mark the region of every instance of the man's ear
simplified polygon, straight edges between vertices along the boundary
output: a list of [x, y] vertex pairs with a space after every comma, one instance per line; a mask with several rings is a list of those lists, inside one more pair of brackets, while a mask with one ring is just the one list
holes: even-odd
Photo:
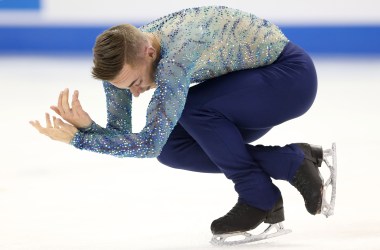
[[156, 49], [152, 46], [149, 46], [146, 48], [146, 52], [149, 57], [154, 60], [157, 58], [157, 53]]

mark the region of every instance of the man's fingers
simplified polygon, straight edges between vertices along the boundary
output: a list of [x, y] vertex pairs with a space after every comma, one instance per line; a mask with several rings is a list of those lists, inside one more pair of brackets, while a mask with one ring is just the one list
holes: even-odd
[[79, 96], [79, 91], [77, 90], [75, 90], [73, 94], [72, 99], [73, 102], [78, 100]]
[[59, 108], [56, 106], [50, 106], [50, 109], [54, 111], [57, 115], [61, 116], [61, 114]]
[[34, 120], [36, 121], [31, 121], [29, 122], [32, 126], [38, 130], [40, 129], [38, 128], [42, 128], [42, 127], [39, 122], [40, 121]]
[[64, 113], [69, 113], [71, 110], [68, 102], [69, 90], [67, 87], [63, 92], [62, 94], [61, 105]]
[[54, 121], [56, 125], [56, 127], [54, 128], [61, 129], [68, 126], [69, 125], [64, 122], [59, 118], [57, 118], [55, 117]]
[[56, 118], [56, 123], [59, 128], [60, 128], [64, 125], [63, 121], [59, 118]]
[[47, 113], [45, 113], [46, 127], [48, 128], [52, 128], [53, 127], [51, 122], [50, 115]]
[[78, 131], [75, 127], [70, 124], [66, 123], [62, 120], [59, 118], [56, 119], [59, 126], [59, 129], [64, 132], [66, 133], [73, 134]]
[[53, 120], [54, 128], [60, 129], [59, 128], [58, 119], [54, 116], [53, 115]]
[[77, 113], [75, 114], [79, 114], [84, 111], [83, 110], [83, 109], [79, 100], [79, 91], [75, 90], [73, 95], [72, 98], [72, 106], [73, 112]]
[[47, 124], [46, 128], [42, 126], [38, 120], [28, 122], [33, 126], [33, 127], [37, 129], [40, 133], [54, 140], [56, 140], [67, 143], [71, 143], [70, 142], [75, 134], [78, 130], [73, 126], [69, 124], [64, 122], [60, 119], [56, 117], [53, 116], [53, 127], [48, 127], [51, 126], [50, 116], [46, 113], [46, 120]]
[[28, 122], [42, 134], [45, 134], [46, 136], [46, 128], [42, 127], [39, 121], [37, 120], [33, 121]]
[[62, 102], [63, 92], [62, 90], [59, 95], [57, 106], [57, 107], [59, 110], [59, 111], [61, 115], [64, 111], [62, 106]]

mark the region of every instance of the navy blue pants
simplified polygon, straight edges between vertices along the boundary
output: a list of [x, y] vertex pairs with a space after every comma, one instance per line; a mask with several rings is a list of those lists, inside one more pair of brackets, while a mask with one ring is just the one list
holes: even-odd
[[224, 173], [226, 177], [233, 181], [240, 201], [263, 210], [270, 210], [281, 194], [279, 190], [272, 182], [271, 178], [291, 181], [304, 158], [303, 152], [294, 144], [290, 144], [283, 147], [275, 146], [249, 145], [254, 141], [266, 134], [272, 127], [304, 114], [311, 106], [315, 98], [317, 90], [317, 81], [316, 72], [312, 61], [305, 51], [293, 43], [289, 43], [279, 57], [273, 64], [260, 68], [238, 71], [208, 80], [190, 88], [184, 110], [178, 123], [171, 134], [158, 159], [161, 163], [174, 168], [207, 173]]

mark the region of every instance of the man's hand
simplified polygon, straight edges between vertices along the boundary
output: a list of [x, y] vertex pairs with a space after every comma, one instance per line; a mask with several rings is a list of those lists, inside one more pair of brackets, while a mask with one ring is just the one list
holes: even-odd
[[51, 138], [51, 139], [63, 142], [69, 144], [78, 130], [77, 128], [69, 124], [65, 123], [60, 119], [55, 117], [53, 117], [53, 122], [52, 124], [50, 116], [47, 112], [45, 115], [46, 121], [46, 127], [41, 126], [40, 122], [36, 120], [37, 121], [30, 121], [30, 124], [37, 129], [40, 133], [45, 135]]
[[72, 97], [71, 108], [68, 101], [69, 93], [69, 89], [66, 88], [64, 91], [61, 91], [58, 100], [57, 106], [51, 106], [50, 108], [54, 111], [66, 121], [73, 125], [77, 128], [86, 128], [90, 126], [92, 122], [92, 120], [88, 113], [84, 111], [81, 105], [78, 97], [79, 95], [79, 91], [75, 90]]

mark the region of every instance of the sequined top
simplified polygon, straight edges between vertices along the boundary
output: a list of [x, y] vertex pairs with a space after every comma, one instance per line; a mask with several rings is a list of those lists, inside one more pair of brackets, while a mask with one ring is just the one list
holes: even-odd
[[132, 133], [131, 122], [131, 114], [132, 96], [129, 90], [118, 89], [108, 82], [103, 82], [107, 104], [107, 127], [103, 128], [93, 122], [91, 127], [76, 133], [71, 144], [78, 148], [121, 157], [157, 157], [160, 153], [170, 134], [180, 117], [184, 107], [189, 87], [191, 83], [201, 82], [234, 71], [251, 68], [255, 68], [273, 63], [278, 57], [288, 42], [288, 40], [277, 26], [252, 14], [221, 6], [203, 7], [186, 9], [167, 15], [141, 27], [141, 31], [154, 33], [159, 39], [161, 43], [161, 55], [156, 69], [155, 80], [157, 87], [148, 106], [145, 127], [138, 133]]

